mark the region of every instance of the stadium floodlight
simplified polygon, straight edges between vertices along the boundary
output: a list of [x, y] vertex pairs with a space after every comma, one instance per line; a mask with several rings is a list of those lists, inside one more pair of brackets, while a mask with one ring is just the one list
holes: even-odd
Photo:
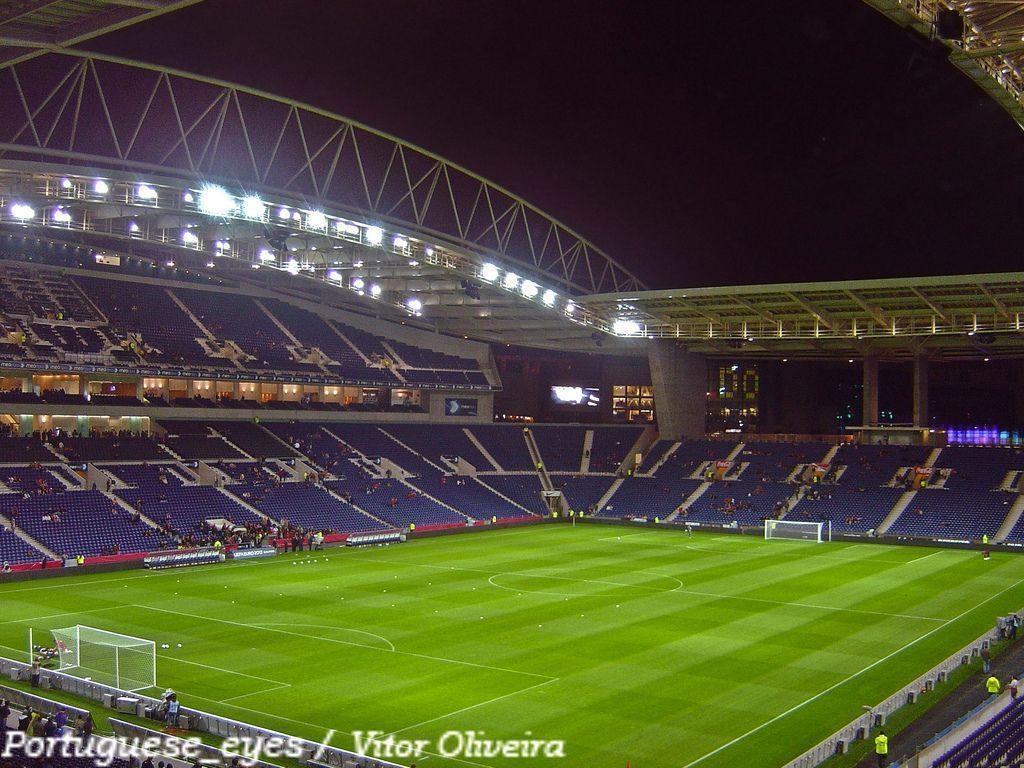
[[418, 299], [412, 298], [406, 301], [406, 305], [409, 310], [415, 314], [419, 314], [422, 308], [422, 302]]
[[191, 192], [187, 191], [183, 194], [183, 201], [190, 204], [194, 202], [194, 197]]
[[351, 284], [352, 288], [359, 291], [363, 290], [365, 286], [364, 280], [360, 277], [356, 277], [352, 279]]
[[261, 219], [265, 216], [266, 207], [262, 200], [257, 196], [250, 195], [244, 198], [242, 204], [242, 210], [244, 217], [252, 219]]
[[508, 290], [515, 290], [519, 282], [519, 278], [514, 272], [507, 272], [504, 277], [503, 282], [503, 286]]
[[155, 188], [146, 184], [139, 184], [136, 188], [136, 197], [141, 200], [156, 202], [158, 199], [158, 194]]
[[283, 220], [287, 220], [290, 219], [290, 213], [289, 209], [285, 207], [281, 207], [278, 211], [278, 217]]
[[613, 322], [612, 330], [616, 335], [625, 336], [635, 335], [641, 332], [640, 325], [635, 320], [625, 319], [618, 319]]
[[371, 295], [376, 298], [380, 296], [382, 291], [380, 285], [376, 284], [371, 284], [369, 291]]
[[302, 214], [298, 211], [294, 211], [291, 217], [293, 221], [297, 222], [301, 222], [302, 218]]
[[409, 244], [407, 239], [401, 236], [395, 236], [393, 239], [393, 244], [395, 248], [399, 250], [403, 250], [407, 249]]
[[194, 233], [189, 230], [182, 231], [181, 241], [184, 245], [191, 246], [196, 246], [199, 242], [199, 237]]
[[539, 292], [539, 286], [534, 282], [530, 280], [523, 280], [523, 281], [520, 287], [520, 291], [525, 298], [532, 299], [536, 297]]
[[358, 225], [342, 221], [338, 221], [335, 225], [336, 230], [341, 234], [356, 236], [358, 236], [360, 232]]
[[325, 276], [327, 280], [338, 282], [342, 281], [342, 274], [337, 270], [328, 270]]
[[543, 304], [549, 307], [553, 306], [556, 303], [557, 295], [553, 290], [549, 289], [543, 293], [542, 300]]
[[259, 252], [259, 259], [264, 262], [273, 261], [277, 258], [276, 257], [273, 252], [267, 249], [264, 249]]
[[70, 179], [65, 177], [60, 180], [60, 187], [63, 189], [68, 190], [72, 188], [72, 183]]
[[224, 188], [217, 185], [207, 184], [201, 188], [198, 203], [198, 207], [201, 212], [211, 216], [227, 216], [236, 210], [237, 205], [234, 197], [227, 192]]
[[327, 216], [321, 211], [310, 211], [306, 217], [306, 225], [308, 228], [322, 231], [326, 231], [328, 224]]
[[493, 282], [497, 280], [499, 276], [499, 268], [492, 263], [486, 263], [482, 265], [480, 272], [480, 278], [485, 281], [489, 282]]
[[109, 192], [109, 185], [105, 181], [101, 179], [96, 179], [93, 185], [93, 191], [97, 194], [104, 195]]
[[215, 262], [211, 261], [210, 261], [206, 263], [206, 267], [211, 269], [216, 267]]
[[35, 216], [35, 210], [29, 205], [22, 203], [15, 203], [10, 206], [10, 214], [16, 219], [20, 221], [27, 221], [33, 219]]
[[59, 208], [53, 211], [52, 217], [54, 221], [65, 224], [70, 224], [72, 221], [72, 217], [70, 213], [62, 208]]
[[376, 226], [366, 227], [365, 234], [367, 242], [371, 245], [378, 246], [382, 244], [384, 235], [383, 228]]
[[565, 314], [570, 316], [574, 314], [576, 309], [575, 302], [570, 301], [565, 304]]
[[140, 231], [140, 227], [136, 221], [133, 220], [128, 223], [128, 231], [131, 233], [137, 233]]
[[294, 275], [298, 275], [299, 271], [299, 264], [296, 259], [292, 258], [287, 262], [286, 269], [290, 274]]

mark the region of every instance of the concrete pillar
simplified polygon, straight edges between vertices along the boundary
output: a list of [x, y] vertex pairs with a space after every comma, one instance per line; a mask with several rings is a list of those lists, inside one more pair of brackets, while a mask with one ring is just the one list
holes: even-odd
[[878, 394], [878, 361], [876, 357], [868, 355], [863, 359], [862, 416], [862, 424], [866, 426], [877, 424], [879, 419]]
[[90, 377], [85, 374], [80, 374], [78, 377], [79, 394], [84, 395], [89, 392]]
[[914, 357], [913, 366], [913, 426], [927, 428], [929, 424], [929, 359], [921, 354]]
[[659, 432], [665, 439], [698, 438], [705, 434], [708, 375], [706, 357], [701, 354], [690, 353], [671, 339], [657, 339], [649, 345], [648, 352]]

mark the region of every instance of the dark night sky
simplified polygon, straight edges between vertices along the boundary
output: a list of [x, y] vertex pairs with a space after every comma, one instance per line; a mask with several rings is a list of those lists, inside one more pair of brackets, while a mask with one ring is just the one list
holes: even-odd
[[520, 195], [587, 237], [655, 288], [808, 280], [849, 279], [1014, 270], [1024, 229], [1024, 134], [1003, 111], [916, 35], [900, 29], [859, 0], [700, 3], [486, 0], [210, 0], [93, 42], [88, 47], [223, 78], [331, 109], [447, 157]]

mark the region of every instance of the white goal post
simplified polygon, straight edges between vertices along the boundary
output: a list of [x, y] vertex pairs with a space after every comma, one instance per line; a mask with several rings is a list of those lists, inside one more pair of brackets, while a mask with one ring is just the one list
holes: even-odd
[[[156, 686], [156, 645], [154, 641], [99, 629], [83, 625], [49, 630], [59, 663], [58, 670], [76, 677], [85, 678], [126, 691], [137, 691]], [[38, 657], [38, 633], [34, 636], [30, 629], [29, 639], [33, 660]]]
[[764, 536], [765, 540], [774, 539], [813, 541], [819, 543], [832, 540], [832, 521], [801, 521], [766, 519], [764, 523]]

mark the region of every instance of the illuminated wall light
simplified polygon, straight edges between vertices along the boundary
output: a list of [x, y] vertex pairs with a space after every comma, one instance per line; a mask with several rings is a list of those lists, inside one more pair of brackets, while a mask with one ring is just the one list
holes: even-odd
[[365, 283], [363, 279], [359, 277], [354, 277], [351, 283], [352, 287], [356, 290], [361, 290], [365, 287]]
[[186, 245], [190, 245], [194, 246], [199, 244], [199, 240], [198, 236], [194, 233], [188, 230], [187, 230], [182, 233], [181, 238], [181, 242]]
[[504, 277], [503, 282], [504, 287], [509, 290], [514, 290], [517, 286], [519, 282], [519, 277], [515, 274], [511, 272], [507, 272]]
[[167, 267], [171, 268], [175, 267], [175, 263], [173, 260], [169, 260], [165, 263]]
[[393, 244], [396, 249], [403, 250], [408, 247], [408, 240], [400, 236], [396, 236], [393, 240]]
[[198, 202], [198, 208], [202, 213], [213, 216], [228, 216], [237, 209], [236, 199], [222, 187], [215, 185], [204, 185], [200, 191]]
[[542, 300], [543, 304], [549, 307], [553, 306], [556, 303], [557, 295], [553, 290], [549, 289], [544, 292], [542, 296]]
[[15, 203], [10, 206], [10, 212], [13, 217], [21, 221], [26, 221], [35, 218], [35, 210], [29, 205], [22, 203]]
[[244, 217], [252, 219], [262, 219], [266, 211], [266, 207], [262, 200], [257, 196], [249, 196], [244, 197], [242, 204], [242, 210]]
[[156, 202], [158, 199], [158, 193], [154, 188], [146, 184], [137, 185], [135, 194], [138, 199]]
[[289, 273], [293, 275], [298, 275], [299, 271], [299, 263], [293, 258], [287, 262], [286, 268]]
[[491, 263], [486, 263], [482, 265], [480, 272], [480, 278], [485, 281], [489, 282], [493, 282], [497, 280], [499, 276], [499, 268], [495, 265]]
[[425, 253], [428, 257], [432, 257], [434, 254], [434, 250], [433, 248], [429, 246], [425, 248]]
[[353, 262], [352, 266], [355, 268], [361, 268], [364, 266], [364, 262], [361, 260], [357, 260]]
[[293, 221], [297, 222], [301, 222], [302, 218], [302, 214], [298, 211], [294, 211], [296, 212], [293, 212], [291, 217]]
[[536, 297], [539, 292], [539, 286], [534, 282], [530, 280], [524, 280], [520, 288], [521, 293], [525, 298], [532, 299]]
[[326, 215], [321, 211], [313, 211], [308, 213], [306, 219], [306, 225], [308, 228], [325, 231], [328, 226], [328, 221]]
[[640, 325], [635, 320], [623, 319], [618, 319], [614, 321], [612, 328], [615, 335], [637, 335], [640, 331]]
[[369, 289], [370, 295], [377, 299], [381, 294], [382, 290], [378, 284], [372, 284]]
[[383, 229], [376, 226], [366, 227], [365, 234], [367, 242], [371, 245], [378, 246], [382, 244], [384, 235]]
[[97, 194], [107, 194], [109, 191], [109, 185], [103, 180], [97, 179], [93, 185], [93, 191]]
[[210, 261], [206, 263], [206, 267], [212, 269], [216, 267], [215, 262]]
[[418, 260], [412, 259], [407, 264], [411, 267], [415, 267], [419, 266], [420, 262]]

